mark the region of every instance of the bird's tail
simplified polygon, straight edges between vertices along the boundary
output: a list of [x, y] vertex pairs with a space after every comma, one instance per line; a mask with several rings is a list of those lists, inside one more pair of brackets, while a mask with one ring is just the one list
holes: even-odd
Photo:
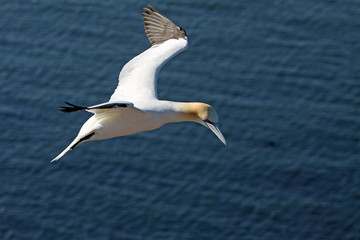
[[73, 149], [79, 145], [80, 144], [84, 142], [89, 141], [89, 140], [95, 133], [96, 132], [92, 132], [82, 137], [77, 136], [69, 146], [64, 150], [56, 157], [52, 160], [50, 161], [53, 162], [58, 160], [69, 151]]
[[77, 136], [70, 145], [66, 148], [56, 157], [52, 160], [50, 161], [53, 162], [58, 160], [63, 156], [67, 153], [67, 152], [71, 150], [79, 144], [79, 140], [80, 140]]

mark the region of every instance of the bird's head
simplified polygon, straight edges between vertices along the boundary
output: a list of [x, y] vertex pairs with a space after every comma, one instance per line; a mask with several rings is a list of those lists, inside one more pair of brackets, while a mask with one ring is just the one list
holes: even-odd
[[226, 145], [226, 141], [224, 137], [219, 129], [219, 126], [218, 115], [214, 108], [210, 105], [205, 103], [195, 102], [191, 102], [193, 103], [187, 103], [183, 105], [184, 109], [184, 111], [188, 114], [189, 118], [189, 120], [197, 122], [208, 128]]

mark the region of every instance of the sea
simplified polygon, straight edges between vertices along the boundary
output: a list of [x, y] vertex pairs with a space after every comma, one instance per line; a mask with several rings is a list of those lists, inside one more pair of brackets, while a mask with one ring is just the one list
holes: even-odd
[[[109, 239], [150, 240], [360, 240], [360, 0], [255, 0], [166, 0], [123, 0], [0, 0], [0, 240], [105, 240]], [[219, 113], [220, 127], [228, 143], [225, 147], [209, 129], [195, 123], [173, 123], [156, 130], [112, 139], [84, 143], [54, 163], [50, 163], [75, 137], [83, 123], [92, 115], [87, 112], [65, 113], [58, 111], [65, 101], [82, 106], [90, 106], [108, 101], [118, 82], [118, 75], [123, 65], [135, 56], [151, 46], [145, 35], [141, 14], [148, 3], [187, 31], [189, 48], [167, 63], [158, 76], [158, 94], [160, 99], [179, 101], [196, 101], [210, 103]]]

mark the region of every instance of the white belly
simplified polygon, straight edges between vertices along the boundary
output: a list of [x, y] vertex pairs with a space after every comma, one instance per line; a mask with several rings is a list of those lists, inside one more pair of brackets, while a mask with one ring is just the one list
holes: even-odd
[[95, 133], [96, 133], [92, 139], [93, 140], [100, 140], [105, 139], [134, 134], [140, 132], [152, 130], [161, 127], [165, 123], [160, 116], [156, 114], [140, 112], [141, 111], [136, 111], [130, 108], [131, 109], [124, 109], [120, 111], [112, 111], [112, 110], [99, 114], [97, 114], [91, 118], [94, 118], [92, 122], [96, 121], [95, 126], [96, 126]]

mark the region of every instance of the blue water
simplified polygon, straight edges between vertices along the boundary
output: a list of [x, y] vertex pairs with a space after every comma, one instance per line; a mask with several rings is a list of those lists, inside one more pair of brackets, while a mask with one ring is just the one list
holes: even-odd
[[87, 112], [67, 114], [58, 111], [58, 107], [67, 101], [80, 105], [91, 105], [107, 101], [117, 85], [117, 76], [123, 64], [150, 46], [143, 29], [141, 13], [147, 1], [94, 1], [61, 0], [57, 1], [29, 0], [5, 1], [0, 5], [0, 112], [1, 116], [0, 211], [0, 239], [176, 239], [279, 240], [360, 239], [360, 2], [356, 0], [253, 1], [245, 0], [153, 1], [149, 2], [186, 30], [189, 38], [189, 49], [166, 64], [159, 76], [159, 98], [180, 101], [200, 101], [212, 104], [219, 112], [221, 128], [228, 142], [227, 148], [207, 129], [197, 124], [185, 123], [169, 124], [158, 130], [114, 139], [86, 143], [71, 151], [55, 164], [49, 162], [73, 140], [83, 122], [91, 115]]

